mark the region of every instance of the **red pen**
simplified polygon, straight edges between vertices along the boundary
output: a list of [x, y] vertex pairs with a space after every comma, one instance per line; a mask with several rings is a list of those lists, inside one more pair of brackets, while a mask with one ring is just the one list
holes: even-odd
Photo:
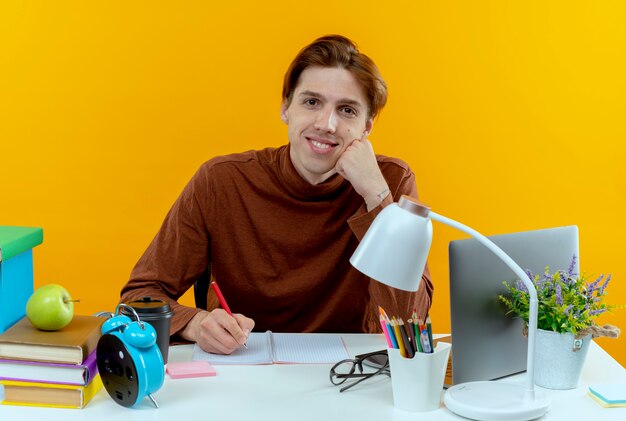
[[[233, 316], [231, 311], [218, 285], [215, 281], [211, 281], [211, 286], [216, 294], [216, 295], [221, 306], [230, 316]], [[243, 346], [247, 348], [247, 344], [245, 342]]]
[[228, 314], [232, 316], [232, 313], [220, 289], [218, 285], [215, 281], [211, 281], [211, 285], [216, 295], [221, 306]]

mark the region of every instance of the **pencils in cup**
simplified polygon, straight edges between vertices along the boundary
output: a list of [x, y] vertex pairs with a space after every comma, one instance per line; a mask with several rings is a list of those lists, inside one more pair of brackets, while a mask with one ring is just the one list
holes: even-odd
[[416, 353], [434, 353], [434, 347], [431, 320], [428, 315], [425, 323], [418, 319], [416, 309], [413, 310], [412, 318], [407, 319], [406, 324], [402, 318], [393, 316], [390, 320], [383, 308], [379, 306], [379, 319], [382, 330], [389, 348], [398, 349], [401, 355], [406, 358], [413, 358]]

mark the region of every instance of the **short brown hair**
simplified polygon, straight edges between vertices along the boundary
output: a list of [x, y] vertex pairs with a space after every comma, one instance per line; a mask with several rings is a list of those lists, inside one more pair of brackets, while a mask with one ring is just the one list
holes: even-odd
[[329, 35], [318, 38], [300, 51], [291, 64], [285, 75], [282, 94], [283, 101], [290, 103], [301, 73], [309, 66], [336, 67], [344, 68], [352, 73], [363, 88], [367, 97], [369, 117], [373, 118], [381, 111], [387, 101], [387, 86], [374, 62], [367, 56], [359, 51], [357, 45], [349, 39], [340, 35]]

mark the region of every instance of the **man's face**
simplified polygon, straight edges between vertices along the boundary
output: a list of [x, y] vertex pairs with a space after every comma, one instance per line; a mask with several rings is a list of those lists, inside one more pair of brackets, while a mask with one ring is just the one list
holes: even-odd
[[305, 69], [301, 74], [290, 104], [283, 103], [281, 109], [281, 118], [288, 126], [288, 135], [291, 146], [290, 157], [295, 168], [302, 177], [312, 184], [320, 184], [335, 173], [335, 166], [341, 155], [354, 140], [367, 136], [372, 128], [372, 120], [369, 116], [365, 92], [354, 76], [347, 70], [342, 68], [313, 66]]

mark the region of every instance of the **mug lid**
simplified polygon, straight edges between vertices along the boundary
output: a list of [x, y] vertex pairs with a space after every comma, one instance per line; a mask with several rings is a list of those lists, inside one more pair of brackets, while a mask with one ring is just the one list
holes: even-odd
[[[129, 305], [135, 309], [139, 313], [149, 313], [153, 314], [170, 313], [170, 307], [168, 303], [164, 301], [160, 300], [153, 299], [149, 296], [145, 296], [140, 299], [130, 301], [126, 301], [125, 304]], [[123, 314], [126, 309], [122, 309]]]

